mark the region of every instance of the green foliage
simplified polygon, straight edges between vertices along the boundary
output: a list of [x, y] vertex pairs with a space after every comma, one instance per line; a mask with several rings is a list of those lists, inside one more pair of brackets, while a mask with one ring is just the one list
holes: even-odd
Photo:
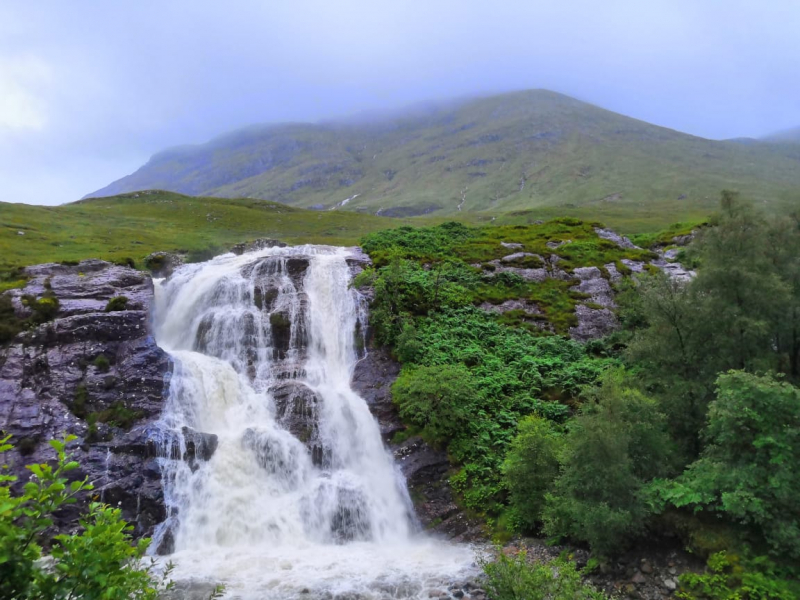
[[122, 311], [126, 310], [129, 299], [124, 296], [117, 296], [110, 299], [107, 304], [105, 308], [105, 312], [109, 312]]
[[[80, 493], [93, 489], [86, 479], [70, 481], [68, 474], [80, 466], [71, 459], [65, 448], [76, 436], [66, 436], [63, 441], [55, 440], [50, 442], [58, 457], [55, 466], [46, 463], [29, 465], [31, 480], [23, 486], [21, 495], [11, 491], [16, 477], [0, 472], [0, 600], [117, 600], [121, 598], [143, 600], [156, 600], [161, 592], [170, 586], [165, 579], [160, 579], [153, 573], [153, 565], [143, 566], [141, 562], [150, 541], [146, 538], [132, 545], [129, 532], [132, 528], [123, 521], [119, 510], [95, 503], [91, 504], [85, 517], [81, 521], [82, 533], [74, 535], [56, 535], [50, 553], [53, 567], [47, 567], [41, 562], [43, 545], [47, 541], [47, 533], [53, 524], [53, 514], [61, 508], [75, 503]], [[7, 437], [0, 439], [0, 455], [12, 448]]]
[[94, 366], [101, 372], [108, 372], [110, 369], [110, 362], [108, 358], [103, 354], [99, 354], [93, 362]]
[[543, 518], [548, 535], [587, 542], [599, 555], [610, 555], [618, 552], [644, 531], [650, 512], [643, 491], [645, 483], [666, 471], [669, 465], [670, 445], [661, 415], [654, 400], [643, 395], [624, 380], [622, 372], [610, 372], [591, 395], [591, 400], [569, 424], [562, 457], [562, 470], [547, 497]]
[[800, 225], [792, 219], [767, 221], [733, 193], [724, 192], [721, 213], [701, 233], [693, 251], [702, 264], [697, 277], [687, 285], [660, 276], [641, 279], [640, 296], [631, 303], [621, 296], [628, 326], [635, 328], [627, 355], [639, 368], [643, 383], [653, 391], [670, 417], [672, 434], [681, 446], [687, 463], [697, 457], [702, 447], [700, 436], [709, 402], [713, 399], [714, 381], [719, 373], [733, 368], [753, 371], [774, 370], [786, 373], [795, 381], [800, 381], [800, 266], [796, 259], [800, 251]]
[[375, 329], [376, 337], [381, 344], [392, 345], [396, 343], [400, 334], [414, 317], [423, 316], [442, 309], [464, 306], [471, 303], [471, 295], [467, 286], [478, 282], [478, 275], [463, 263], [453, 261], [437, 264], [435, 268], [424, 269], [419, 263], [394, 256], [390, 263], [379, 271], [380, 275], [374, 282], [375, 295], [371, 311], [371, 321]]
[[31, 315], [28, 319], [28, 322], [33, 325], [41, 324], [53, 320], [57, 314], [59, 309], [59, 302], [51, 290], [46, 290], [44, 294], [39, 298], [29, 294], [26, 294], [21, 297], [21, 303], [31, 310]]
[[522, 416], [535, 413], [549, 419], [562, 420], [570, 410], [566, 403], [574, 400], [583, 386], [595, 382], [611, 364], [609, 360], [589, 357], [580, 344], [558, 337], [534, 337], [525, 331], [504, 326], [486, 312], [473, 308], [441, 312], [417, 319], [406, 329], [396, 352], [407, 359], [400, 380], [408, 373], [424, 366], [430, 379], [435, 379], [437, 371], [454, 367], [466, 370], [480, 393], [470, 397], [470, 418], [449, 438], [448, 449], [451, 459], [462, 468], [451, 480], [469, 508], [482, 513], [497, 513], [505, 496], [500, 468], [507, 449], [517, 432], [517, 423]]
[[135, 421], [142, 417], [142, 412], [130, 409], [121, 401], [115, 403], [108, 408], [98, 412], [88, 414], [86, 418], [90, 426], [98, 422], [107, 424], [127, 430], [131, 428]]
[[[567, 271], [578, 266], [602, 266], [623, 259], [647, 260], [651, 254], [647, 251], [621, 248], [597, 235], [593, 224], [570, 218], [563, 218], [536, 225], [469, 228], [454, 222], [427, 228], [404, 227], [373, 234], [362, 239], [362, 247], [369, 252], [378, 268], [362, 273], [353, 284], [359, 287], [370, 285], [376, 288], [371, 317], [379, 343], [394, 346], [410, 319], [448, 308], [456, 308], [484, 302], [499, 304], [507, 300], [525, 300], [539, 308], [533, 314], [522, 310], [508, 311], [497, 317], [505, 325], [524, 328], [541, 336], [549, 324], [556, 333], [567, 334], [570, 327], [576, 326], [575, 305], [586, 296], [570, 289], [575, 283], [554, 276], [539, 282], [527, 281], [514, 272], [496, 271], [496, 264], [489, 262], [519, 252], [524, 255], [503, 264], [524, 268], [556, 268], [545, 264], [543, 257]], [[518, 244], [521, 248], [509, 249], [504, 243]]]
[[775, 555], [800, 559], [800, 482], [795, 471], [800, 457], [800, 389], [768, 376], [761, 377], [741, 372], [731, 372], [719, 377], [717, 397], [710, 405], [705, 436], [708, 442], [701, 456], [676, 481], [662, 484], [658, 488], [661, 497], [676, 507], [686, 507], [720, 513], [732, 521], [757, 530], [766, 540]]
[[546, 494], [551, 488], [559, 472], [559, 457], [564, 447], [564, 438], [552, 422], [536, 415], [531, 415], [519, 421], [517, 435], [511, 443], [502, 466], [502, 473], [506, 487], [509, 491], [511, 505], [527, 528], [532, 529], [539, 525], [544, 507]]
[[420, 367], [404, 370], [392, 386], [393, 401], [397, 404], [401, 418], [407, 423], [420, 427], [425, 438], [436, 444], [445, 444], [462, 429], [466, 427], [480, 399], [480, 393], [476, 382], [469, 370], [462, 365], [443, 365], [432, 367]]
[[743, 561], [739, 556], [721, 552], [709, 557], [707, 569], [704, 573], [687, 573], [680, 576], [680, 588], [675, 597], [683, 600], [793, 600], [800, 596], [800, 585], [788, 577], [771, 561], [763, 557]]
[[448, 222], [437, 226], [427, 228], [403, 227], [365, 236], [360, 243], [363, 250], [368, 253], [376, 266], [380, 267], [388, 264], [391, 258], [399, 253], [402, 257], [422, 261], [428, 261], [440, 259], [452, 255], [452, 250], [455, 245], [475, 236], [476, 232], [457, 222]]
[[14, 339], [24, 328], [24, 321], [17, 319], [11, 297], [5, 294], [0, 294], [0, 345], [7, 343]]
[[547, 563], [532, 563], [528, 561], [527, 554], [524, 550], [513, 556], [506, 555], [498, 547], [496, 560], [489, 561], [483, 558], [480, 562], [486, 577], [486, 588], [492, 600], [604, 600], [608, 597], [582, 581], [581, 574], [576, 568], [574, 564], [565, 558], [559, 558]]

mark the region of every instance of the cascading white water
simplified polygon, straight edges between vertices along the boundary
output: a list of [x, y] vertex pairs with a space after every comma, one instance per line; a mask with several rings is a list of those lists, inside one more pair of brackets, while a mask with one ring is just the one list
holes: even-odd
[[169, 518], [159, 529], [154, 544], [172, 548], [178, 578], [226, 583], [238, 599], [307, 597], [309, 592], [334, 598], [426, 598], [428, 589], [469, 570], [472, 560], [470, 549], [430, 541], [415, 533], [413, 512], [403, 479], [383, 445], [379, 429], [364, 400], [349, 385], [357, 358], [356, 331], [365, 329], [365, 302], [351, 287], [346, 248], [303, 246], [295, 248], [270, 248], [238, 256], [224, 255], [202, 264], [184, 266], [156, 288], [156, 338], [174, 359], [175, 366], [163, 418], [162, 471]]

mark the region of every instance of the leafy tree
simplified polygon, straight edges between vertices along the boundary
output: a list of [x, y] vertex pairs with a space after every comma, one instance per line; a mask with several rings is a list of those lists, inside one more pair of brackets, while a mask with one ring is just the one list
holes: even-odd
[[732, 371], [719, 377], [717, 397], [710, 405], [706, 433], [707, 445], [701, 457], [677, 480], [659, 487], [662, 497], [675, 506], [715, 512], [733, 521], [761, 532], [775, 554], [800, 559], [800, 479], [795, 468], [800, 460], [800, 389], [770, 376], [757, 376], [738, 371]]
[[714, 345], [713, 360], [720, 366], [718, 370], [771, 368], [775, 364], [774, 345], [776, 330], [775, 326], [789, 297], [789, 290], [776, 268], [774, 259], [770, 254], [771, 246], [767, 242], [770, 226], [754, 209], [752, 204], [741, 200], [733, 192], [725, 191], [722, 195], [721, 212], [712, 223], [713, 227], [707, 228], [699, 241], [697, 249], [702, 267], [692, 285], [695, 300], [703, 310], [703, 321], [710, 332]]
[[627, 305], [628, 323], [637, 328], [628, 350], [628, 359], [638, 367], [643, 384], [657, 396], [670, 420], [672, 434], [681, 446], [687, 465], [700, 454], [702, 447], [700, 435], [709, 403], [714, 398], [714, 383], [718, 374], [729, 369], [800, 371], [800, 262], [800, 229], [790, 221], [768, 222], [733, 192], [723, 192], [720, 212], [698, 239], [693, 250], [701, 265], [696, 278], [688, 284], [672, 281], [663, 275], [641, 279], [641, 296]]
[[510, 494], [511, 505], [525, 524], [531, 528], [536, 527], [541, 521], [545, 500], [545, 494], [550, 490], [559, 470], [558, 458], [563, 446], [563, 437], [552, 422], [537, 415], [532, 415], [520, 420], [518, 428], [518, 433], [512, 442], [502, 466], [503, 477]]
[[668, 470], [671, 450], [662, 415], [655, 401], [625, 383], [622, 372], [608, 373], [601, 386], [592, 391], [591, 399], [571, 423], [565, 440], [561, 474], [556, 480], [551, 493], [547, 494], [544, 515], [545, 531], [550, 535], [588, 542], [594, 551], [607, 555], [620, 551], [633, 539], [643, 532], [650, 513], [644, 494], [645, 483]]
[[[11, 488], [17, 477], [0, 472], [0, 600], [116, 600], [120, 599], [155, 600], [163, 590], [171, 586], [165, 582], [170, 569], [161, 580], [153, 571], [153, 564], [144, 567], [140, 564], [150, 540], [144, 538], [133, 545], [128, 532], [132, 529], [122, 520], [120, 510], [92, 502], [81, 524], [83, 531], [77, 535], [56, 535], [49, 555], [53, 561], [51, 568], [42, 563], [43, 545], [48, 542], [47, 534], [52, 526], [54, 512], [67, 505], [75, 503], [79, 494], [93, 488], [87, 480], [69, 482], [66, 474], [78, 468], [78, 463], [69, 459], [66, 447], [76, 436], [66, 436], [63, 441], [54, 440], [50, 442], [57, 455], [55, 467], [45, 463], [28, 465], [32, 477], [23, 487], [22, 494], [15, 494]], [[0, 439], [0, 455], [11, 449], [10, 435]]]

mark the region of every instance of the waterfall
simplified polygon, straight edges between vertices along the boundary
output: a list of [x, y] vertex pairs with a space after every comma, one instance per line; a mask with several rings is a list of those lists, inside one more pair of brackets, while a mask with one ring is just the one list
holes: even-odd
[[469, 549], [433, 542], [418, 533], [404, 480], [382, 442], [378, 425], [350, 384], [368, 314], [363, 298], [349, 286], [348, 249], [322, 246], [302, 246], [293, 248], [269, 248], [236, 256], [230, 253], [201, 264], [187, 265], [156, 285], [155, 332], [159, 345], [172, 355], [174, 367], [161, 424], [160, 455], [168, 517], [156, 534], [154, 544], [178, 563], [177, 576], [195, 581], [224, 581], [239, 598], [308, 598], [309, 591], [335, 598], [406, 598], [427, 597], [426, 589], [463, 571], [472, 562]]

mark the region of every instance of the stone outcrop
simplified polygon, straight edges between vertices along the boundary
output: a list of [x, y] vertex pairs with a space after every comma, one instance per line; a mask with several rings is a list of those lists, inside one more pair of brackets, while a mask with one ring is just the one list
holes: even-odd
[[[619, 283], [624, 276], [614, 263], [604, 264], [602, 270], [597, 267], [577, 267], [570, 273], [559, 267], [560, 258], [555, 254], [543, 256], [522, 251], [523, 244], [500, 242], [503, 247], [519, 251], [491, 261], [485, 265], [477, 263], [472, 266], [479, 268], [488, 268], [495, 273], [512, 273], [526, 281], [540, 283], [550, 278], [574, 282], [570, 290], [582, 296], [575, 308], [576, 325], [569, 328], [569, 336], [577, 341], [584, 342], [605, 336], [616, 330], [619, 325], [615, 312], [614, 291], [611, 284]], [[677, 261], [678, 250], [658, 250], [658, 257], [648, 263], [626, 259], [620, 261], [625, 271], [635, 274], [644, 272], [648, 266], [660, 269], [671, 278], [680, 281], [689, 281], [695, 276], [695, 272], [685, 268]], [[541, 308], [523, 298], [494, 305], [486, 301], [480, 305], [481, 309], [491, 312], [503, 313], [513, 310], [526, 312], [527, 321], [543, 329], [553, 329], [538, 317], [542, 314]], [[624, 249], [641, 249], [625, 237], [611, 230], [595, 227], [594, 231], [601, 239], [609, 241]], [[572, 242], [572, 240], [548, 241], [545, 245], [552, 250]], [[676, 244], [686, 244], [694, 240], [694, 231], [691, 235], [675, 237]]]
[[[30, 279], [24, 289], [9, 292], [20, 319], [28, 316], [29, 310], [21, 300], [23, 295], [55, 295], [60, 305], [54, 319], [19, 334], [6, 348], [0, 348], [0, 428], [11, 434], [16, 448], [6, 458], [22, 484], [29, 474], [23, 465], [53, 460], [54, 454], [46, 441], [69, 433], [79, 437], [69, 448], [82, 468], [69, 474], [74, 480], [86, 477], [95, 484], [93, 495], [107, 503], [120, 506], [126, 519], [134, 525], [136, 536], [148, 535], [165, 516], [155, 444], [152, 440], [153, 424], [160, 414], [164, 396], [166, 377], [171, 369], [168, 357], [156, 344], [149, 331], [148, 313], [152, 300], [152, 283], [149, 276], [133, 269], [97, 260], [86, 260], [74, 266], [44, 264], [25, 269]], [[75, 526], [75, 508], [60, 515], [58, 525], [61, 530]], [[109, 299], [126, 296], [125, 310], [105, 312]]]
[[184, 256], [180, 254], [171, 252], [154, 252], [146, 257], [144, 263], [147, 269], [157, 278], [168, 277], [178, 268], [184, 264], [185, 260]]
[[589, 297], [576, 306], [576, 314], [578, 325], [570, 328], [569, 333], [573, 339], [583, 342], [608, 335], [618, 327], [618, 321], [613, 310], [616, 306], [614, 299], [614, 294], [609, 281], [597, 267], [584, 267], [574, 269], [574, 274], [578, 283], [570, 289]]

